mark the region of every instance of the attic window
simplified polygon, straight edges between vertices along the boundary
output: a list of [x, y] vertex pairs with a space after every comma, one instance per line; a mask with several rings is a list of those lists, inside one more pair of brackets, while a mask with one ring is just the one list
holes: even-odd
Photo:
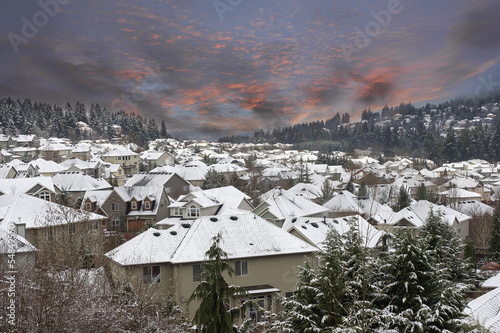
[[180, 225], [184, 228], [190, 228], [191, 225], [187, 223], [184, 223]]
[[216, 217], [212, 217], [211, 216], [210, 221], [215, 222], [219, 221], [218, 220]]
[[177, 236], [177, 232], [175, 231], [170, 231], [170, 234], [175, 236], [176, 234]]
[[318, 224], [314, 222], [312, 222], [311, 225], [316, 228], [318, 228]]
[[238, 220], [238, 217], [236, 216], [231, 216], [230, 219], [234, 221]]
[[158, 232], [154, 232], [153, 234], [154, 236], [159, 237], [161, 234]]

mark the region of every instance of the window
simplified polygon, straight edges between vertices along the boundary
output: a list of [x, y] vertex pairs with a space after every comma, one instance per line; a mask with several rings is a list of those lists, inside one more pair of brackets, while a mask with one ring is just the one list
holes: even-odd
[[69, 233], [70, 235], [74, 235], [76, 232], [76, 228], [74, 224], [70, 224], [69, 227]]
[[195, 205], [191, 205], [188, 209], [187, 212], [187, 216], [190, 217], [199, 217], [199, 207], [198, 209]]
[[112, 223], [111, 225], [114, 231], [115, 230], [119, 230], [120, 226], [120, 220], [118, 219], [112, 219]]
[[144, 267], [143, 268], [143, 283], [147, 284], [154, 283], [160, 283], [160, 266], [146, 266]]
[[193, 282], [197, 282], [201, 281], [201, 274], [202, 264], [194, 264], [193, 267]]
[[122, 170], [120, 168], [118, 171], [118, 175], [121, 175], [122, 174]]
[[149, 210], [151, 209], [151, 205], [150, 201], [145, 201], [144, 204], [144, 208], [145, 210]]
[[119, 211], [119, 203], [112, 203], [112, 211]]
[[42, 191], [41, 193], [40, 191], [39, 197], [40, 199], [48, 201], [51, 201], [51, 197], [49, 192], [47, 191]]
[[188, 191], [188, 186], [183, 186], [183, 191]]
[[244, 261], [236, 261], [235, 264], [235, 275], [238, 276], [247, 276], [248, 274], [248, 265], [246, 260]]
[[85, 209], [88, 211], [91, 211], [92, 207], [92, 204], [89, 202], [88, 201], [85, 205]]
[[54, 239], [54, 229], [51, 227], [50, 227], [46, 230], [47, 234], [47, 238], [50, 242], [51, 241]]
[[171, 193], [172, 192], [172, 188], [171, 187], [167, 187], [165, 188], [166, 192], [167, 193]]
[[181, 208], [174, 208], [173, 212], [173, 216], [182, 216], [182, 212]]
[[131, 204], [131, 209], [133, 210], [137, 210], [137, 203], [136, 201], [132, 201]]

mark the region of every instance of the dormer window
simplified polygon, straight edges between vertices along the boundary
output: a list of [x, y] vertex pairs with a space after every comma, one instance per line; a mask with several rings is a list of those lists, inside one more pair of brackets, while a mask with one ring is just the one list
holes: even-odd
[[86, 202], [85, 207], [85, 208], [87, 211], [91, 211], [92, 210], [92, 206], [91, 202]]
[[150, 210], [151, 208], [151, 202], [147, 200], [144, 202], [144, 209], [146, 210]]
[[132, 201], [131, 204], [131, 210], [137, 210], [137, 203], [136, 201]]

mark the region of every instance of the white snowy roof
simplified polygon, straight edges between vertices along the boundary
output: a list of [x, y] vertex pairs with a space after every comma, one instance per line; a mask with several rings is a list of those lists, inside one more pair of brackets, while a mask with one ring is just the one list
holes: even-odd
[[109, 157], [126, 156], [130, 156], [137, 155], [138, 157], [138, 154], [129, 149], [123, 148], [116, 148], [102, 155], [102, 156]]
[[300, 253], [307, 253], [316, 252], [316, 248], [297, 238], [271, 223], [251, 213], [247, 214], [224, 216], [209, 216], [200, 218], [194, 221], [185, 221], [166, 230], [156, 230], [151, 228], [105, 255], [111, 259], [123, 265], [130, 265], [165, 262], [177, 263], [201, 262], [206, 259], [205, 254], [212, 244], [212, 238], [221, 232], [222, 236], [221, 247], [228, 255], [228, 259], [256, 257]]
[[65, 167], [60, 165], [53, 161], [47, 161], [41, 158], [37, 158], [39, 159], [34, 160], [29, 163], [38, 168], [40, 173], [56, 173], [61, 172], [67, 170]]
[[444, 195], [452, 199], [457, 199], [464, 198], [462, 199], [469, 198], [473, 198], [482, 199], [482, 195], [478, 193], [466, 190], [459, 188], [454, 188], [452, 189], [440, 192], [439, 191], [439, 195]]
[[348, 231], [350, 228], [349, 222], [356, 223], [361, 236], [363, 240], [363, 245], [370, 248], [374, 248], [377, 244], [381, 236], [383, 236], [385, 232], [377, 230], [359, 215], [338, 218], [306, 218], [308, 217], [290, 218], [286, 219], [283, 225], [283, 229], [289, 232], [295, 230], [320, 249], [324, 249], [324, 242], [330, 228], [334, 229], [341, 235]]
[[52, 179], [50, 177], [46, 177], [40, 176], [41, 177], [25, 178], [0, 179], [0, 192], [4, 194], [20, 194], [25, 193], [34, 187], [38, 184], [46, 188], [52, 192], [56, 192], [55, 191]]
[[[0, 207], [5, 208], [0, 211], [0, 229], [6, 229], [8, 223], [12, 221], [16, 222], [20, 221], [26, 224], [27, 229], [32, 228], [43, 227], [53, 225], [65, 224], [69, 222], [76, 222], [101, 220], [106, 218], [100, 215], [78, 210], [47, 201], [25, 194], [19, 194], [15, 195], [4, 195], [0, 196]], [[64, 216], [68, 218], [53, 218], [59, 216]]]
[[167, 172], [158, 172], [142, 173], [142, 172], [134, 175], [126, 182], [125, 186], [163, 186], [173, 177], [175, 173]]
[[294, 194], [294, 195], [303, 197], [310, 200], [315, 199], [322, 196], [322, 194], [321, 187], [313, 184], [303, 183], [299, 183], [288, 190], [287, 189], [287, 194]]
[[335, 195], [327, 202], [322, 206], [332, 212], [350, 212], [360, 214], [360, 215], [364, 213], [362, 209], [359, 207], [358, 200], [357, 196], [348, 191], [345, 190]]
[[0, 254], [10, 253], [9, 244], [9, 240], [13, 236], [15, 239], [15, 253], [30, 252], [38, 251], [33, 245], [24, 238], [14, 233], [0, 229]]
[[96, 179], [84, 173], [80, 172], [62, 172], [52, 177], [53, 182], [60, 190], [67, 191], [75, 191], [77, 192], [82, 191], [86, 191], [100, 189], [102, 190], [107, 189], [111, 189], [112, 187], [105, 179], [101, 178]]
[[483, 282], [482, 287], [485, 288], [495, 288], [500, 287], [500, 273], [499, 273]]
[[464, 312], [469, 315], [476, 320], [487, 329], [488, 329], [492, 332], [500, 332], [500, 287], [499, 287], [469, 302]]
[[286, 194], [281, 196], [269, 199], [265, 201], [269, 206], [268, 209], [270, 213], [271, 213], [279, 219], [284, 219], [288, 217], [292, 217], [309, 216], [323, 213], [326, 214], [329, 210], [311, 201], [304, 198]]

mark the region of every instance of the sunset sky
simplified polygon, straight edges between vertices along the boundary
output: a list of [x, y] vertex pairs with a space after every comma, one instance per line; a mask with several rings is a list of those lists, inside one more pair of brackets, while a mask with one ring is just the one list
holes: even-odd
[[[0, 53], [1, 57], [0, 96], [62, 104], [82, 102], [88, 107], [94, 101], [114, 111], [121, 109], [165, 121], [168, 131], [182, 138], [217, 138], [224, 135], [253, 132], [254, 130], [330, 118], [337, 112], [349, 112], [356, 121], [364, 108], [378, 110], [386, 104], [429, 102], [500, 89], [500, 1], [440, 0], [376, 0], [306, 0], [177, 0], [66, 1], [46, 0], [34, 1], [4, 0], [0, 6]], [[42, 11], [43, 3], [49, 15]]]

